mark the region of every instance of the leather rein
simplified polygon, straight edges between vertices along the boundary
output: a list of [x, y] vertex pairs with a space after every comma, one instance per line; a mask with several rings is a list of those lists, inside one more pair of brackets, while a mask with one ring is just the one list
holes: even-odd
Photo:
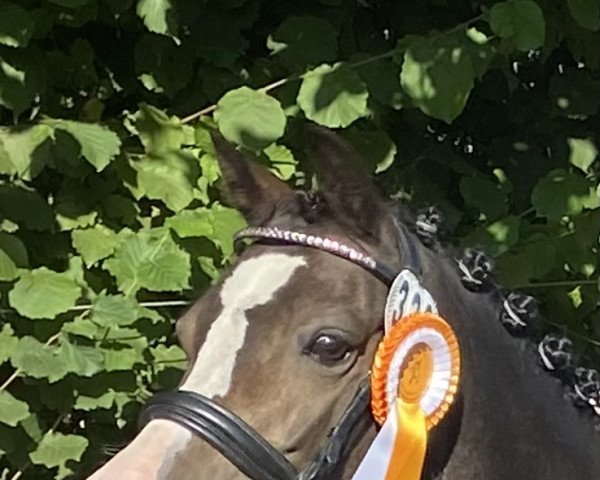
[[[246, 476], [254, 480], [317, 480], [329, 478], [342, 465], [362, 434], [372, 422], [370, 411], [370, 384], [368, 374], [360, 383], [355, 394], [337, 424], [332, 428], [324, 444], [307, 467], [300, 472], [276, 449], [240, 417], [212, 400], [196, 392], [179, 390], [158, 393], [151, 398], [142, 412], [139, 421], [140, 429], [154, 419], [165, 419], [176, 423], [208, 443]], [[274, 243], [280, 245], [299, 245], [317, 249], [345, 259], [369, 271], [389, 287], [396, 276], [397, 272], [360, 251], [329, 238], [271, 227], [248, 227], [234, 236], [237, 251], [244, 239]], [[398, 247], [406, 247], [406, 264], [415, 274], [420, 275], [421, 269], [416, 247], [398, 222], [396, 226], [399, 234]]]

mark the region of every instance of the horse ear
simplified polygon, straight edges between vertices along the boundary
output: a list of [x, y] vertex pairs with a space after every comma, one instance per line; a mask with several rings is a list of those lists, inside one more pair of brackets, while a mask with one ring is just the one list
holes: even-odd
[[330, 130], [313, 124], [308, 124], [306, 128], [308, 148], [308, 154], [315, 167], [320, 189], [326, 202], [326, 208], [338, 221], [360, 233], [364, 237], [369, 238], [377, 235], [380, 230], [378, 226], [385, 214], [385, 208], [375, 186], [364, 167], [364, 163], [356, 150], [345, 140]]
[[212, 132], [211, 134], [225, 186], [226, 192], [232, 205], [240, 211], [250, 225], [261, 225], [267, 222], [275, 213], [277, 208], [290, 200], [293, 196], [293, 191], [287, 184], [276, 177], [265, 167], [247, 158], [230, 144], [217, 132]]

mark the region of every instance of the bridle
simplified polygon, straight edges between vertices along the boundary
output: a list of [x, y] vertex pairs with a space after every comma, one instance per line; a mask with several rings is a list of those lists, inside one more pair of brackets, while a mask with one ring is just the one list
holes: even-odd
[[[367, 375], [360, 383], [357, 390], [338, 423], [331, 430], [325, 443], [308, 466], [301, 473], [276, 449], [241, 418], [203, 395], [190, 391], [175, 390], [156, 394], [149, 401], [139, 419], [140, 428], [156, 418], [173, 421], [207, 442], [248, 477], [254, 480], [316, 480], [329, 478], [343, 463], [363, 432], [372, 424], [369, 408], [370, 398], [369, 379]], [[248, 227], [234, 236], [237, 251], [245, 239], [282, 245], [298, 245], [317, 249], [345, 259], [369, 271], [389, 287], [396, 276], [395, 270], [359, 251], [335, 240], [315, 235], [281, 229], [276, 227]], [[421, 277], [422, 272], [416, 246], [400, 223], [396, 222], [399, 250], [405, 252], [405, 266]]]

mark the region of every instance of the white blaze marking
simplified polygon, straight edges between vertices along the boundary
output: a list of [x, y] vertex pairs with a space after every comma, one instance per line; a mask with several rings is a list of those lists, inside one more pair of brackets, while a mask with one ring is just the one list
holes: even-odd
[[275, 293], [288, 282], [297, 268], [307, 264], [303, 256], [291, 256], [279, 253], [273, 253], [246, 260], [237, 266], [230, 277], [225, 280], [220, 291], [220, 296], [223, 310], [211, 326], [204, 343], [198, 353], [193, 367], [188, 377], [180, 389], [194, 391], [209, 398], [226, 395], [230, 388], [237, 355], [243, 345], [248, 325], [246, 313], [251, 308], [265, 304], [272, 300]]
[[180, 433], [176, 440], [171, 444], [167, 450], [157, 473], [157, 480], [166, 480], [175, 461], [176, 455], [185, 448], [192, 437], [192, 433], [186, 430], [186, 431]]

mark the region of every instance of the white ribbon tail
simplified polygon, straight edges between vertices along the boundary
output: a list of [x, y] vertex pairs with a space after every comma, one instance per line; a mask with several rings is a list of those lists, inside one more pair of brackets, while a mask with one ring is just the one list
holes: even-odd
[[384, 480], [388, 469], [392, 454], [397, 431], [397, 419], [396, 408], [392, 407], [381, 429], [373, 442], [359, 467], [352, 478], [352, 480]]

